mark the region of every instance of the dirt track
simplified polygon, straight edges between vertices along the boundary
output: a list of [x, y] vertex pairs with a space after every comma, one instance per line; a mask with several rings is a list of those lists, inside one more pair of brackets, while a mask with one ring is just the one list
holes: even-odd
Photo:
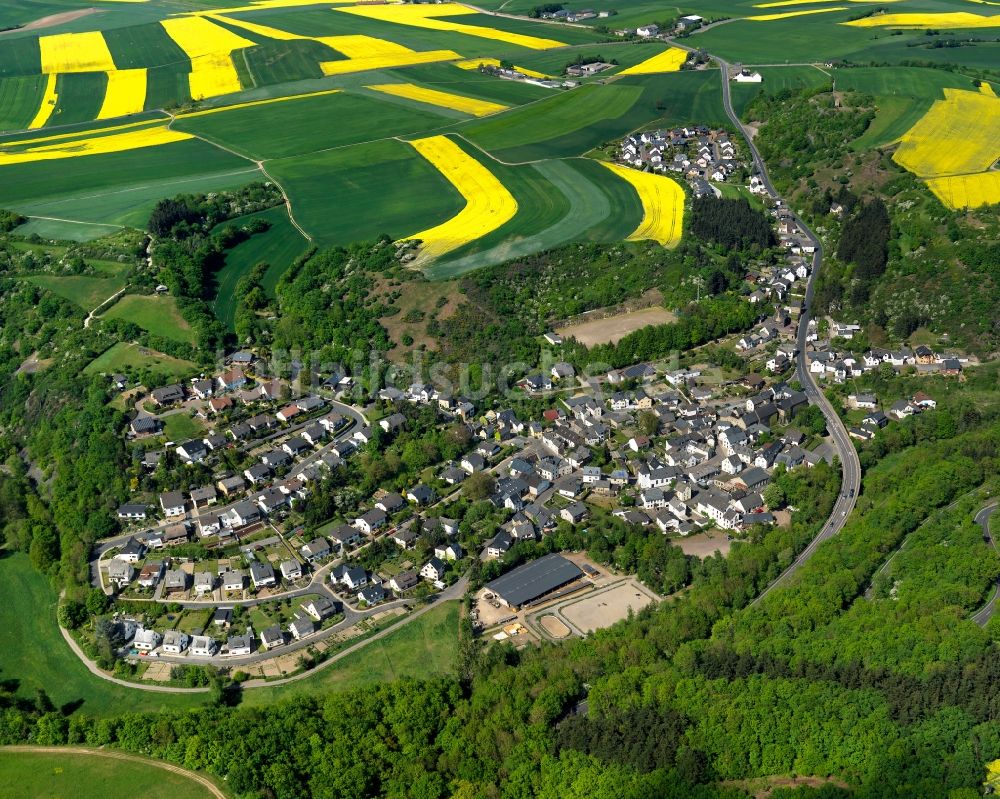
[[145, 758], [117, 751], [98, 749], [69, 747], [13, 746], [0, 747], [0, 752], [22, 752], [26, 753], [67, 755], [80, 754], [103, 757], [119, 760], [135, 762], [162, 769], [185, 777], [202, 785], [215, 799], [229, 799], [227, 795], [223, 792], [208, 778], [196, 773], [162, 761]]

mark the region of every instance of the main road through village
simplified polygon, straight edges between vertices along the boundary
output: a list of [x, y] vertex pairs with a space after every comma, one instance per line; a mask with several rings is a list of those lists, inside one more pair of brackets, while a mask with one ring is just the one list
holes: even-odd
[[[720, 66], [724, 107], [727, 115], [744, 140], [751, 155], [755, 170], [759, 175], [771, 199], [782, 204], [815, 247], [811, 273], [808, 280], [797, 330], [796, 376], [810, 402], [818, 406], [824, 415], [826, 426], [837, 452], [842, 470], [841, 491], [835, 503], [831, 514], [818, 533], [792, 563], [754, 600], [754, 605], [776, 588], [786, 583], [824, 541], [835, 535], [842, 529], [855, 505], [860, 489], [861, 469], [856, 450], [841, 419], [816, 383], [810, 371], [806, 353], [806, 339], [815, 285], [822, 264], [823, 248], [821, 240], [783, 200], [771, 181], [767, 168], [751, 136], [733, 109], [729, 82], [730, 64], [718, 56], [712, 56]], [[675, 41], [675, 45], [692, 52], [697, 50]]]

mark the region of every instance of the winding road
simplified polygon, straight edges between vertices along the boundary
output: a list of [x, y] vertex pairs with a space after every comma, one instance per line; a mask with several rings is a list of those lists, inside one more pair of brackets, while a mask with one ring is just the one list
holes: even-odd
[[[990, 534], [990, 522], [993, 515], [1000, 505], [995, 499], [993, 502], [980, 510], [975, 517], [975, 522], [981, 526], [984, 538], [989, 540], [994, 550], [999, 552], [995, 538]], [[994, 591], [993, 595], [981, 609], [971, 616], [971, 620], [981, 627], [986, 626], [993, 614], [1000, 596], [1000, 581], [998, 581]]]
[[[776, 588], [786, 583], [824, 541], [835, 535], [841, 530], [854, 507], [860, 490], [861, 468], [856, 450], [840, 417], [818, 386], [810, 371], [806, 353], [808, 323], [817, 278], [822, 264], [823, 246], [818, 236], [783, 202], [784, 207], [815, 248], [812, 265], [797, 330], [796, 377], [810, 402], [820, 408], [840, 460], [842, 471], [841, 491], [829, 517], [819, 532], [798, 556], [751, 604], [756, 604]], [[771, 180], [765, 164], [752, 138], [732, 107], [729, 77], [730, 64], [717, 56], [712, 56], [720, 66], [723, 100], [726, 114], [742, 136], [751, 155], [755, 170], [760, 177], [770, 197], [777, 202], [782, 200]], [[674, 45], [691, 52], [696, 49], [673, 40]]]

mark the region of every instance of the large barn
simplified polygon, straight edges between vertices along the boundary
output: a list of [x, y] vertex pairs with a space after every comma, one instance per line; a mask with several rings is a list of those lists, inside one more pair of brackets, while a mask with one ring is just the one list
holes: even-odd
[[514, 609], [533, 604], [546, 595], [580, 578], [583, 573], [575, 564], [558, 554], [550, 554], [516, 568], [486, 585], [486, 589], [494, 594], [501, 603]]

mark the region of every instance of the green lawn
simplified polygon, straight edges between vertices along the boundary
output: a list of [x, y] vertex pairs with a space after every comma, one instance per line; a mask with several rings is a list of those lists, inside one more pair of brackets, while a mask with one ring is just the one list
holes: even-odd
[[204, 426], [197, 420], [184, 413], [177, 413], [164, 417], [163, 435], [170, 440], [180, 442], [204, 434]]
[[66, 276], [42, 275], [34, 275], [26, 278], [29, 282], [33, 283], [75, 303], [87, 311], [93, 310], [125, 286], [125, 279], [115, 277], [99, 277], [83, 275]]
[[456, 601], [449, 601], [438, 606], [384, 638], [369, 644], [360, 650], [306, 678], [274, 688], [247, 689], [242, 696], [245, 705], [267, 705], [290, 696], [334, 690], [348, 690], [404, 677], [425, 678], [453, 672], [458, 646], [458, 617], [460, 604]]
[[11, 752], [0, 749], [0, 784], [4, 785], [3, 794], [8, 799], [60, 799], [71, 796], [75, 799], [129, 799], [140, 796], [168, 796], [172, 799], [204, 799], [213, 795], [206, 787], [185, 776], [159, 768], [152, 761], [148, 763], [119, 759], [109, 756], [75, 753], [68, 748], [65, 753], [43, 753]]
[[213, 305], [217, 317], [232, 330], [236, 307], [235, 288], [240, 279], [259, 263], [267, 263], [270, 267], [265, 274], [263, 283], [268, 291], [273, 292], [279, 278], [295, 259], [306, 250], [308, 243], [290, 222], [286, 208], [281, 206], [223, 223], [241, 225], [253, 218], [264, 218], [272, 225], [266, 232], [256, 235], [226, 252], [224, 267], [215, 274], [216, 296]]
[[[122, 687], [92, 675], [64, 641], [56, 621], [57, 597], [46, 579], [33, 569], [27, 555], [0, 550], [0, 599], [5, 609], [4, 624], [0, 625], [0, 679], [16, 681], [19, 696], [33, 697], [39, 688], [44, 688], [57, 706], [75, 707], [92, 716], [120, 715], [124, 710], [143, 711], [190, 708], [205, 701], [201, 695], [156, 693]], [[0, 782], [6, 789], [10, 782]]]
[[184, 378], [197, 372], [197, 366], [192, 362], [170, 356], [132, 343], [118, 342], [87, 365], [84, 370], [84, 374], [113, 374], [129, 370], [147, 370], [159, 378], [156, 382], [167, 382]]
[[181, 342], [195, 343], [194, 333], [189, 324], [182, 317], [173, 297], [167, 296], [137, 295], [126, 295], [101, 315], [104, 319], [120, 319], [131, 322], [155, 335]]

